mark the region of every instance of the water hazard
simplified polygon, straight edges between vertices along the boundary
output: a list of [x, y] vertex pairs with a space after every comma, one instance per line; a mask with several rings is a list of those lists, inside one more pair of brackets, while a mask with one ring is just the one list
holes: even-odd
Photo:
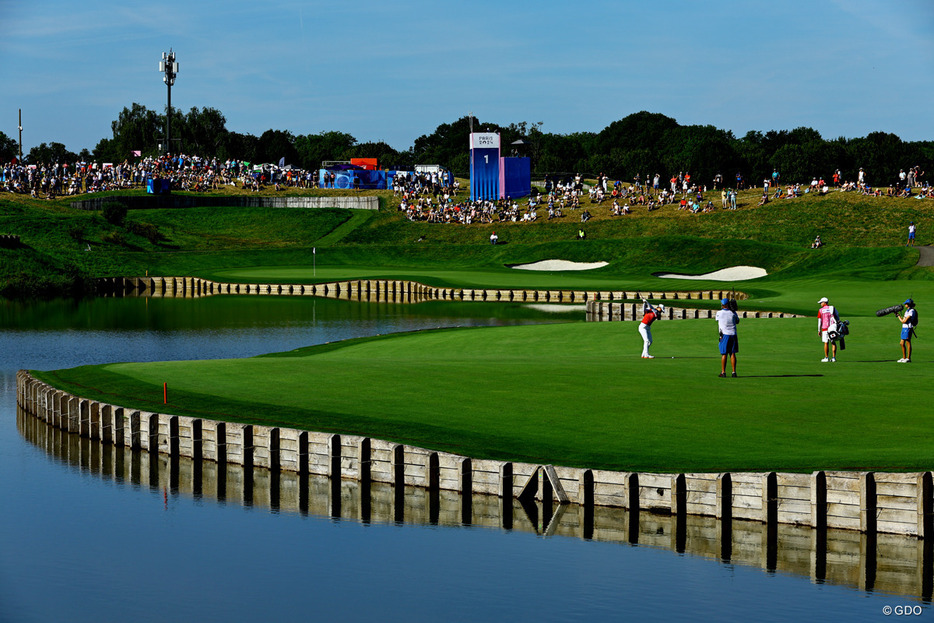
[[832, 531], [823, 536], [807, 528], [780, 526], [771, 531], [759, 523], [637, 513], [609, 509], [547, 506], [475, 496], [310, 477], [146, 454], [81, 439], [16, 413], [14, 375], [19, 368], [47, 369], [101, 362], [248, 356], [363, 335], [441, 326], [519, 323], [580, 318], [580, 311], [557, 316], [521, 306], [475, 303], [398, 306], [286, 298], [210, 297], [202, 300], [126, 299], [0, 305], [0, 591], [0, 621], [205, 620], [273, 620], [310, 617], [349, 620], [618, 620], [864, 620], [884, 616], [884, 607], [920, 608], [928, 615], [931, 586], [931, 546], [911, 538]]
[[341, 520], [454, 527], [476, 526], [553, 537], [565, 537], [611, 543], [648, 546], [735, 564], [802, 576], [815, 583], [834, 583], [866, 591], [879, 591], [931, 601], [933, 545], [913, 538], [890, 535], [868, 535], [846, 530], [819, 530], [786, 524], [772, 525], [749, 521], [722, 521], [709, 517], [633, 512], [613, 508], [555, 504], [548, 501], [505, 499], [489, 495], [463, 495], [457, 492], [326, 477], [151, 453], [92, 440], [53, 427], [19, 409], [16, 423], [23, 437], [56, 461], [87, 474], [127, 486], [163, 493], [167, 506], [169, 496], [256, 507], [275, 513], [294, 513]]

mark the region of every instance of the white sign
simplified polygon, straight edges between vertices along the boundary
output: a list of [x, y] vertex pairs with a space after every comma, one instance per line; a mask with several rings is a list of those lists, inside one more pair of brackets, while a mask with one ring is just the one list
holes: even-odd
[[470, 133], [470, 145], [471, 149], [482, 148], [500, 148], [500, 135], [496, 133]]

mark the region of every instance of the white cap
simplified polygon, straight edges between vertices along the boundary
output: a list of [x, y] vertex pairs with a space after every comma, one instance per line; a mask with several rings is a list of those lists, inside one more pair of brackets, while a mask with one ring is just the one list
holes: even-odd
[[819, 305], [821, 303], [825, 303], [829, 302], [827, 297], [823, 297], [818, 301]]

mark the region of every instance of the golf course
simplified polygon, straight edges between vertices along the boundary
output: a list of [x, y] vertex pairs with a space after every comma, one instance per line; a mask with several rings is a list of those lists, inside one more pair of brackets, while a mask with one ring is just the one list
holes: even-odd
[[[397, 279], [444, 287], [654, 291], [733, 290], [741, 294], [740, 310], [787, 312], [811, 317], [743, 319], [739, 326], [738, 378], [717, 378], [720, 365], [715, 320], [663, 320], [653, 325], [655, 359], [643, 360], [636, 322], [566, 322], [527, 326], [436, 330], [359, 339], [239, 360], [122, 363], [32, 373], [44, 382], [89, 399], [155, 412], [368, 436], [476, 457], [594, 468], [665, 472], [848, 469], [889, 471], [929, 469], [934, 460], [930, 434], [930, 352], [922, 321], [911, 364], [898, 364], [900, 324], [893, 315], [877, 317], [874, 312], [913, 297], [922, 318], [934, 305], [934, 269], [919, 263], [919, 249], [904, 247], [907, 222], [918, 222], [920, 245], [934, 226], [934, 205], [929, 201], [832, 193], [756, 205], [756, 191], [741, 193], [740, 210], [691, 215], [672, 207], [613, 218], [605, 205], [588, 207], [595, 218], [583, 227], [571, 216], [555, 222], [460, 225], [408, 221], [398, 212], [398, 199], [381, 192], [379, 211], [232, 209], [131, 210], [122, 223], [111, 223], [100, 212], [71, 210], [65, 203], [0, 201], [0, 229], [20, 236], [24, 249], [3, 249], [2, 284], [11, 289], [29, 281], [41, 290], [108, 276], [186, 275], [226, 282], [308, 284], [354, 279]], [[824, 363], [816, 318], [819, 298], [827, 296], [852, 330], [835, 363]], [[765, 269], [768, 276], [731, 282], [658, 278], [655, 273], [702, 274], [735, 266]], [[512, 266], [546, 260], [608, 263], [592, 270], [518, 271]], [[817, 233], [826, 244], [821, 250], [808, 248]], [[503, 244], [488, 244], [494, 228]], [[586, 240], [575, 239], [579, 227], [586, 228]], [[708, 299], [691, 306], [720, 307]]]

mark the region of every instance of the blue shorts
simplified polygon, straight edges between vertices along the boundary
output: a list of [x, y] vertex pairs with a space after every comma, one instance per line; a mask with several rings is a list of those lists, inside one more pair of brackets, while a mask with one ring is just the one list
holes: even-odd
[[912, 336], [912, 328], [903, 328], [901, 332], [901, 339], [906, 341], [910, 341]]
[[719, 345], [721, 355], [725, 355], [738, 353], [738, 335], [724, 335], [720, 338]]
[[914, 232], [910, 232], [908, 235], [908, 238], [911, 240], [915, 239], [915, 234]]

